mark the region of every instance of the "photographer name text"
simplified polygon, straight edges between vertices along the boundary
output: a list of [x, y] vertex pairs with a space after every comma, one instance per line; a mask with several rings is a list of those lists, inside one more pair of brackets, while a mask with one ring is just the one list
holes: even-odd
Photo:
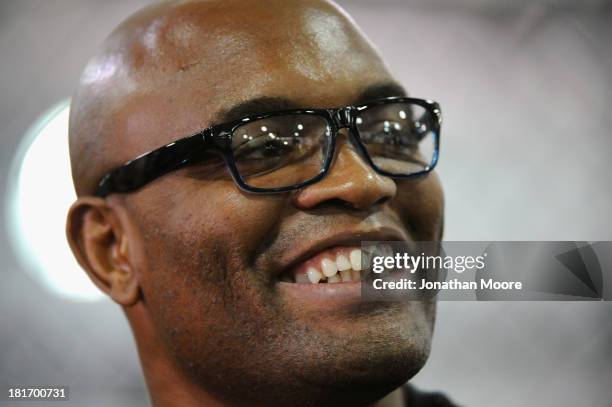
[[523, 283], [519, 281], [498, 281], [491, 279], [481, 279], [478, 281], [461, 281], [457, 279], [453, 279], [446, 281], [432, 281], [425, 278], [418, 280], [404, 278], [397, 280], [384, 280], [380, 278], [372, 280], [372, 287], [377, 290], [479, 290], [523, 290]]

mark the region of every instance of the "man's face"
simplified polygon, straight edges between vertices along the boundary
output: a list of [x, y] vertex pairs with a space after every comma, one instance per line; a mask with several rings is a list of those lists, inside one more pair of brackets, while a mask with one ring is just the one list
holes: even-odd
[[[345, 134], [340, 135], [333, 165], [327, 178], [298, 192], [259, 196], [241, 191], [215, 157], [208, 163], [175, 171], [130, 194], [108, 198], [125, 205], [132, 227], [129, 231], [129, 247], [140, 281], [142, 298], [165, 347], [183, 370], [213, 393], [279, 401], [296, 394], [323, 399], [333, 392], [346, 400], [380, 396], [406, 381], [422, 367], [428, 354], [434, 319], [433, 303], [360, 303], [359, 292], [340, 284], [294, 284], [291, 273], [309, 260], [359, 245], [359, 240], [435, 240], [440, 238], [443, 205], [442, 192], [435, 173], [418, 180], [395, 181], [376, 174], [357, 153]], [[293, 7], [256, 1], [247, 13], [228, 2], [211, 6], [191, 2], [150, 23], [132, 49], [133, 63], [152, 66], [143, 76], [160, 78], [158, 82], [125, 100], [118, 112], [114, 133], [131, 135], [117, 160], [129, 159], [231, 116], [294, 107], [335, 107], [355, 104], [365, 97], [399, 96], [397, 92], [377, 85], [395, 83], [371, 46], [342, 14], [328, 5], [303, 3]], [[256, 98], [261, 101], [237, 109], [233, 107]]]

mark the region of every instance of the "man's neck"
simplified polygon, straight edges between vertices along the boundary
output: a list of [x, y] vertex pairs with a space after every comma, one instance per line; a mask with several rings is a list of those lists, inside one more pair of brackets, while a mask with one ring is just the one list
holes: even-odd
[[224, 404], [190, 381], [167, 355], [143, 306], [139, 304], [132, 307], [124, 309], [134, 332], [141, 363], [151, 402], [154, 407], [168, 407], [179, 406], [183, 407], [199, 406], [222, 407]]

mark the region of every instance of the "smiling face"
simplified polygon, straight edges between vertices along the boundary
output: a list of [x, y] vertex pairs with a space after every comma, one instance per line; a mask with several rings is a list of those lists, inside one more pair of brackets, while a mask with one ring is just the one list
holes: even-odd
[[[172, 172], [130, 194], [109, 196], [104, 202], [105, 210], [116, 214], [113, 228], [121, 231], [121, 253], [126, 253], [125, 271], [134, 274], [139, 298], [123, 303], [134, 330], [148, 380], [165, 373], [146, 359], [167, 360], [166, 369], [174, 369], [218, 400], [265, 404], [321, 405], [343, 401], [374, 401], [406, 381], [422, 367], [429, 352], [435, 305], [430, 303], [360, 303], [358, 286], [354, 260], [360, 240], [440, 240], [444, 199], [435, 173], [417, 180], [398, 181], [378, 175], [365, 163], [342, 132], [329, 175], [320, 182], [291, 193], [258, 196], [240, 191], [218, 159]], [[233, 116], [291, 107], [302, 108], [347, 106], [377, 97], [402, 96], [379, 56], [351, 21], [334, 6], [317, 1], [266, 1], [244, 4], [240, 1], [168, 3], [145, 10], [119, 27], [84, 73], [82, 88], [73, 106], [92, 106], [89, 96], [104, 93], [106, 118], [95, 117], [104, 158], [84, 163], [80, 137], [71, 135], [73, 158], [74, 179], [81, 197], [90, 194], [96, 182], [106, 171], [145, 152]], [[94, 120], [90, 107], [73, 112], [71, 133], [78, 134], [81, 123]], [[76, 254], [91, 274], [97, 274], [88, 254]], [[77, 204], [76, 214], [88, 212]], [[329, 281], [310, 283], [326, 276]]]

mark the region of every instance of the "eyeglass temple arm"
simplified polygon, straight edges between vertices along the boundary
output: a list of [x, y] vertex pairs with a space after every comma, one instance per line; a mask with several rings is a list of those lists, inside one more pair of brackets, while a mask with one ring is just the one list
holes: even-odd
[[201, 152], [209, 146], [209, 128], [203, 131], [179, 140], [140, 156], [126, 163], [122, 166], [109, 173], [99, 182], [95, 195], [103, 198], [111, 193], [124, 193], [133, 191], [161, 176], [195, 161], [201, 156]]

